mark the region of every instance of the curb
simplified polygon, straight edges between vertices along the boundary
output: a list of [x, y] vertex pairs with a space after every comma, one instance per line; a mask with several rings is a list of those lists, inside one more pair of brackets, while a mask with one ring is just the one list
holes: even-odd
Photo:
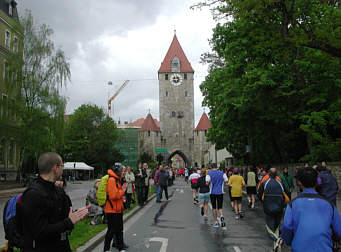
[[[105, 229], [92, 238], [82, 246], [81, 246], [75, 251], [80, 252], [90, 252], [100, 244], [102, 243], [105, 237], [106, 231], [107, 233], [107, 228]], [[128, 213], [123, 216], [123, 223], [127, 222], [130, 218], [143, 208], [144, 207], [138, 206], [135, 207], [135, 208]], [[157, 196], [156, 195], [154, 192], [148, 199], [146, 202], [147, 203], [148, 203]]]

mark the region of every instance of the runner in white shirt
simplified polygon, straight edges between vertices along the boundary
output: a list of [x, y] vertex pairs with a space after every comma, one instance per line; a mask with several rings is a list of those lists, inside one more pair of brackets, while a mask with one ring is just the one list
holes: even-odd
[[185, 168], [184, 174], [185, 176], [185, 180], [187, 184], [188, 182], [188, 180], [189, 172], [187, 168]]
[[198, 204], [199, 203], [198, 198], [198, 182], [197, 184], [199, 177], [200, 179], [200, 175], [201, 174], [197, 173], [197, 169], [195, 167], [193, 173], [189, 176], [189, 180], [191, 183], [191, 188], [192, 188], [194, 204]]

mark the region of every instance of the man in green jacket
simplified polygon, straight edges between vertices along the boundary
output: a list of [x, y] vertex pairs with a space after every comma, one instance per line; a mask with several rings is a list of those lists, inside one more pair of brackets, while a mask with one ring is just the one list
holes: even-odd
[[295, 186], [294, 185], [293, 179], [291, 175], [289, 174], [288, 169], [287, 167], [283, 169], [283, 173], [280, 174], [280, 178], [284, 187], [285, 187], [285, 191], [287, 192], [288, 196], [290, 199], [291, 201], [291, 193]]

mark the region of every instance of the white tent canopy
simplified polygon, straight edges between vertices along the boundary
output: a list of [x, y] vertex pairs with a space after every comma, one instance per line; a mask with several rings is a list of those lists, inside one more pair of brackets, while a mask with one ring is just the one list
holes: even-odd
[[90, 166], [89, 166], [83, 162], [68, 162], [64, 163], [64, 168], [62, 169], [67, 170], [86, 170], [90, 171], [94, 170], [94, 168]]

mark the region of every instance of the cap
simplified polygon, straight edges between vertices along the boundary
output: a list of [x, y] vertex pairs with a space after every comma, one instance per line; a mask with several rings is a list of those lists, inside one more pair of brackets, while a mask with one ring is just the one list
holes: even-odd
[[238, 172], [238, 168], [234, 168], [233, 171], [234, 172]]

